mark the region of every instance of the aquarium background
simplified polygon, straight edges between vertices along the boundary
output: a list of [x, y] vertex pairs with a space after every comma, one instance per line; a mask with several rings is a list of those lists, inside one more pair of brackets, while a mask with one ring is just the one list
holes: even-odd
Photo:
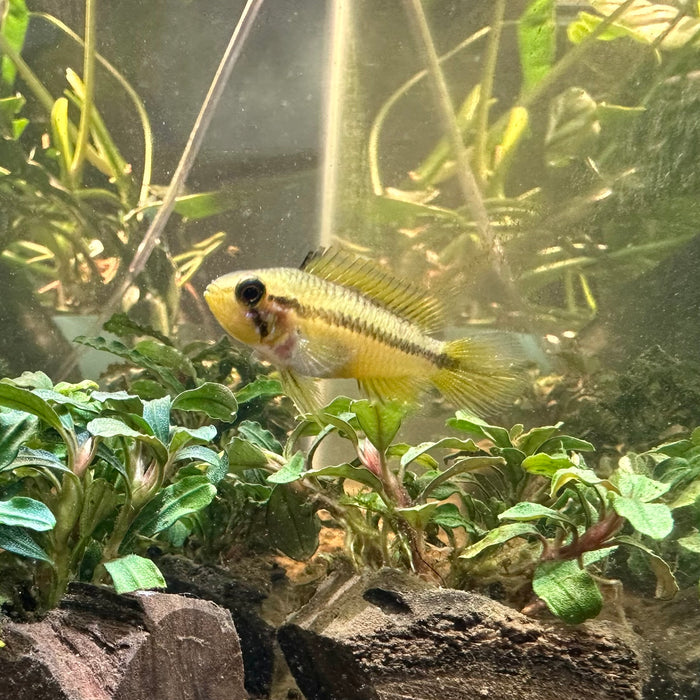
[[[643, 454], [665, 442], [675, 446], [638, 462], [639, 472], [671, 485], [664, 502], [675, 516], [674, 533], [644, 544], [667, 561], [684, 593], [697, 588], [700, 565], [697, 446], [700, 438], [700, 308], [698, 215], [700, 211], [700, 14], [696, 3], [668, 0], [473, 0], [270, 0], [262, 3], [165, 228], [139, 274], [130, 271], [173, 177], [203, 100], [245, 3], [231, 0], [175, 0], [154, 3], [8, 0], [0, 33], [0, 369], [5, 377], [42, 370], [55, 382], [92, 380], [111, 390], [133, 389], [134, 375], [116, 365], [135, 359], [129, 348], [145, 335], [172, 348], [214, 346], [214, 360], [198, 347], [196, 381], [250, 380], [270, 370], [231, 347], [202, 299], [209, 281], [234, 269], [297, 265], [318, 246], [336, 246], [377, 260], [399, 277], [414, 280], [447, 302], [448, 322], [443, 338], [486, 334], [510, 356], [524, 382], [517, 398], [487, 418], [496, 425], [557, 425], [597, 449], [586, 465], [607, 479], [622, 456]], [[438, 439], [453, 408], [429, 395], [403, 427], [413, 443]], [[653, 595], [659, 569], [631, 558], [614, 560], [606, 574]], [[251, 419], [270, 420], [272, 440], [283, 440], [293, 425], [293, 408], [279, 401], [248, 407]], [[190, 386], [169, 380], [162, 373], [135, 386], [143, 400], [160, 399], [156, 383], [174, 395]], [[358, 395], [351, 383], [326, 382], [323, 396]], [[331, 462], [343, 447], [330, 443], [318, 453]], [[141, 368], [160, 362], [141, 348]], [[113, 314], [129, 314], [109, 326], [102, 326]], [[104, 351], [123, 341], [121, 354]]]

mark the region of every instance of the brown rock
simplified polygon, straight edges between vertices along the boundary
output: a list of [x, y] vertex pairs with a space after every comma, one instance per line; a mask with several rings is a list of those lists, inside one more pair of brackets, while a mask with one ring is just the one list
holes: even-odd
[[238, 637], [228, 612], [209, 602], [160, 593], [144, 592], [129, 596], [118, 596], [106, 589], [82, 585], [73, 587], [60, 609], [52, 611], [43, 621], [23, 624], [13, 622], [3, 625], [1, 636], [6, 646], [0, 650], [0, 697], [15, 700], [241, 700], [247, 697], [243, 684], [243, 667]]
[[480, 595], [456, 590], [426, 588], [411, 578], [393, 572], [370, 575], [321, 589], [315, 598], [279, 630], [278, 638], [297, 683], [308, 700], [409, 700], [413, 699], [468, 700], [490, 697], [502, 700], [639, 700], [646, 677], [646, 658], [637, 636], [611, 623], [594, 623], [573, 627], [535, 620]]

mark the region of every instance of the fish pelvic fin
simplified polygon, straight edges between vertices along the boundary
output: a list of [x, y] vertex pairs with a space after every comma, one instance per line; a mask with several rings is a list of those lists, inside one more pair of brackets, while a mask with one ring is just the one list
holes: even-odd
[[301, 375], [291, 370], [279, 370], [280, 378], [284, 393], [291, 399], [301, 414], [316, 414], [320, 411], [321, 405], [320, 396], [317, 383], [313, 378]]
[[431, 378], [432, 383], [448, 401], [459, 408], [466, 408], [479, 415], [506, 405], [515, 398], [523, 382], [512, 368], [513, 363], [507, 352], [500, 351], [497, 344], [489, 339], [471, 338], [462, 338], [445, 343], [444, 354], [454, 361], [453, 365], [438, 370]]

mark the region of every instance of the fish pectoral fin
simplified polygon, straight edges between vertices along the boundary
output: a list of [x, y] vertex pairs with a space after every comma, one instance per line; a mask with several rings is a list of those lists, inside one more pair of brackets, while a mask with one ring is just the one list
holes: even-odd
[[381, 401], [390, 400], [395, 400], [406, 403], [415, 403], [421, 393], [428, 389], [430, 385], [430, 380], [412, 376], [405, 377], [379, 378], [365, 378], [358, 381], [358, 385], [363, 393], [370, 398]]
[[302, 375], [310, 377], [325, 378], [336, 376], [338, 371], [348, 360], [348, 352], [343, 350], [342, 346], [332, 341], [313, 339], [300, 334], [298, 338], [297, 345], [293, 357], [290, 362], [292, 369]]
[[315, 414], [320, 410], [321, 406], [320, 397], [317, 384], [313, 378], [301, 375], [294, 371], [284, 369], [279, 372], [284, 393], [290, 398], [301, 413]]

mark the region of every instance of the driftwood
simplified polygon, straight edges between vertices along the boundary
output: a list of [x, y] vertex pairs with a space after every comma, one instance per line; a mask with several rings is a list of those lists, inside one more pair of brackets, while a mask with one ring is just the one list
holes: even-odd
[[345, 582], [330, 581], [322, 587], [310, 603], [279, 629], [278, 638], [298, 685], [308, 700], [470, 700], [490, 697], [502, 700], [569, 700], [574, 697], [589, 700], [636, 700], [641, 698], [648, 663], [638, 636], [613, 623], [590, 623], [575, 627], [535, 620], [480, 595], [451, 589], [431, 589], [395, 572], [381, 572], [370, 577], [356, 577]]
[[0, 635], [5, 644], [0, 650], [0, 698], [18, 700], [240, 700], [247, 698], [243, 685], [243, 666], [238, 638], [229, 613], [209, 602], [167, 594], [144, 592], [129, 596], [118, 596], [108, 590], [84, 585], [74, 585], [60, 608], [38, 623], [4, 623]]

